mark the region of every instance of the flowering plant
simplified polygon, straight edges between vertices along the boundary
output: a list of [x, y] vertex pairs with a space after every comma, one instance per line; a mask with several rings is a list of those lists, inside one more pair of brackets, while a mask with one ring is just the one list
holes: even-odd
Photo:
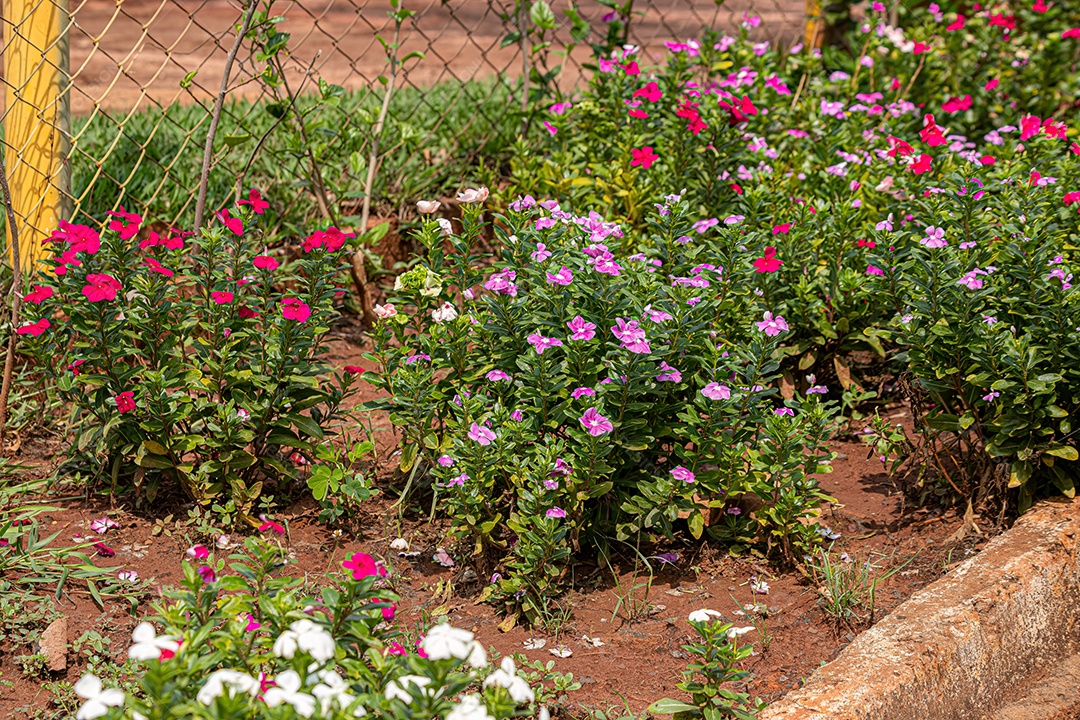
[[126, 666], [136, 675], [139, 692], [130, 694], [115, 688], [106, 689], [97, 677], [86, 674], [73, 688], [83, 703], [76, 716], [80, 720], [129, 718], [135, 720], [314, 717], [341, 720], [372, 714], [405, 719], [502, 720], [523, 714], [519, 707], [535, 700], [534, 693], [507, 657], [493, 673], [488, 668], [487, 654], [470, 632], [443, 624], [431, 627], [413, 647], [399, 626], [393, 624], [396, 598], [386, 585], [387, 569], [368, 554], [357, 553], [343, 563], [345, 573], [332, 576], [317, 596], [309, 596], [300, 579], [275, 576], [274, 571], [288, 562], [284, 549], [254, 536], [246, 540], [244, 550], [230, 555], [228, 565], [201, 546], [192, 549], [193, 562], [184, 560], [184, 579], [178, 589], [166, 590], [157, 616], [135, 628]]
[[320, 358], [338, 290], [332, 281], [342, 264], [340, 251], [349, 237], [333, 228], [310, 235], [291, 276], [282, 275], [277, 258], [264, 253], [255, 221], [268, 205], [255, 190], [232, 212], [224, 210], [196, 235], [171, 230], [163, 234], [143, 226], [142, 217], [122, 210], [114, 213], [102, 234], [89, 227], [62, 222], [49, 241], [53, 256], [25, 299], [32, 318], [19, 330], [24, 346], [76, 411], [75, 451], [91, 456], [117, 482], [131, 482], [152, 502], [162, 481], [206, 505], [217, 500], [226, 511], [248, 517], [265, 486], [295, 476], [295, 461], [311, 457], [341, 413], [341, 401], [350, 393], [355, 376], [349, 372], [327, 380], [328, 367]]
[[402, 471], [415, 473], [422, 464], [458, 539], [469, 541], [481, 570], [507, 572], [489, 591], [520, 602], [531, 620], [538, 614], [540, 598], [555, 587], [570, 552], [615, 540], [670, 538], [683, 533], [699, 539], [705, 532], [737, 543], [764, 542], [775, 556], [791, 560], [800, 548], [816, 541], [813, 518], [822, 495], [812, 474], [829, 471], [826, 441], [836, 403], [822, 400], [823, 386], [783, 401], [777, 392], [778, 349], [789, 327], [754, 292], [753, 252], [744, 246], [734, 223], [705, 243], [688, 244], [687, 204], [670, 195], [632, 254], [616, 254], [607, 243], [630, 244], [619, 225], [523, 197], [494, 228], [505, 245], [494, 267], [483, 275], [475, 249], [483, 227], [479, 202], [465, 205], [461, 231], [444, 233], [436, 222], [426, 222], [419, 237], [427, 256], [398, 280], [398, 290], [375, 334], [392, 421], [402, 428]]

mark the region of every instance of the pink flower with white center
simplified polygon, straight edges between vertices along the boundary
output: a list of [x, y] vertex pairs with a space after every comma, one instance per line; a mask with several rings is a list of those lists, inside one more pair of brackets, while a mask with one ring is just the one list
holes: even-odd
[[484, 283], [484, 288], [492, 292], [513, 296], [517, 294], [518, 286], [513, 282], [516, 278], [516, 272], [511, 269], [506, 269], [495, 273]]
[[489, 192], [487, 187], [481, 187], [476, 189], [470, 188], [459, 193], [457, 197], [458, 201], [462, 203], [471, 203], [482, 202], [487, 199]]
[[683, 466], [677, 466], [671, 470], [671, 474], [675, 480], [681, 481], [689, 484], [695, 482], [695, 474]]
[[122, 582], [126, 582], [133, 583], [138, 581], [139, 577], [138, 572], [134, 570], [128, 571], [120, 571], [118, 574], [118, 579]]
[[592, 388], [586, 387], [580, 387], [571, 392], [571, 397], [574, 399], [578, 399], [584, 396], [587, 397], [592, 397], [596, 395], [596, 391]]
[[634, 320], [627, 321], [623, 318], [616, 318], [616, 325], [611, 328], [613, 335], [621, 341], [623, 347], [631, 352], [639, 354], [647, 354], [651, 352], [644, 329], [640, 327], [638, 321]]
[[449, 480], [447, 484], [451, 486], [455, 485], [463, 487], [465, 483], [465, 481], [470, 479], [470, 476], [465, 473], [463, 473]]
[[385, 319], [393, 316], [397, 314], [396, 309], [393, 304], [389, 303], [385, 305], [375, 305], [374, 312], [377, 317], [381, 319]]
[[731, 392], [728, 386], [715, 382], [710, 382], [702, 389], [701, 394], [712, 400], [726, 400], [731, 398]]
[[110, 529], [116, 529], [120, 528], [120, 524], [113, 520], [107, 517], [101, 517], [103, 518], [92, 520], [90, 523], [90, 527], [93, 532], [100, 534], [105, 534]]
[[682, 379], [681, 372], [675, 368], [671, 366], [666, 362], [661, 362], [660, 369], [664, 371], [656, 376], [656, 380], [659, 382], [681, 382]]
[[573, 280], [573, 275], [571, 270], [565, 266], [561, 266], [558, 272], [554, 273], [546, 273], [547, 282], [552, 285], [556, 285], [567, 286], [571, 284]]
[[510, 380], [510, 376], [506, 373], [500, 370], [492, 370], [485, 375], [486, 379], [492, 382], [496, 382], [501, 381]]
[[455, 459], [450, 456], [446, 455], [441, 455], [437, 460], [438, 464], [443, 467], [452, 467], [455, 463]]
[[616, 277], [621, 276], [621, 267], [614, 259], [612, 255], [608, 254], [606, 256], [596, 259], [593, 265], [595, 271], [599, 273], [606, 274]]
[[585, 321], [583, 317], [578, 315], [566, 324], [571, 332], [570, 340], [579, 341], [583, 341], [592, 340], [595, 336], [596, 325]]
[[997, 391], [992, 391], [982, 397], [983, 401], [991, 402], [997, 398], [1000, 397], [1000, 393]]
[[546, 518], [556, 518], [560, 519], [566, 517], [566, 512], [562, 509], [556, 506], [557, 507], [553, 507], [546, 511]]
[[561, 458], [557, 458], [554, 467], [549, 474], [551, 476], [568, 476], [573, 472], [573, 468]]
[[524, 418], [523, 413], [519, 410], [515, 409], [510, 413], [510, 417], [512, 421], [517, 422], [522, 422]]
[[649, 320], [654, 323], [661, 323], [673, 319], [672, 315], [663, 311], [654, 309], [649, 306], [645, 306], [645, 313]]
[[755, 323], [758, 329], [765, 333], [768, 337], [774, 337], [782, 332], [790, 330], [784, 318], [778, 315], [774, 316], [770, 311], [766, 311], [763, 316], [763, 320]]
[[926, 229], [927, 236], [918, 242], [930, 249], [937, 249], [948, 246], [948, 242], [945, 239], [945, 232], [943, 228], [932, 226], [928, 226]]
[[795, 414], [794, 410], [786, 407], [778, 408], [773, 412], [778, 416], [794, 416]]
[[580, 423], [591, 436], [596, 437], [606, 434], [614, 429], [612, 424], [609, 419], [600, 414], [595, 408], [589, 408], [585, 412], [579, 419]]
[[744, 220], [746, 216], [738, 215], [731, 215], [724, 218], [724, 224], [729, 226], [738, 224]]
[[966, 273], [961, 279], [957, 280], [957, 284], [963, 285], [972, 290], [982, 289], [984, 283], [980, 276], [987, 274], [986, 271], [976, 268]]
[[534, 347], [538, 355], [542, 355], [545, 350], [549, 348], [563, 346], [562, 341], [556, 338], [546, 337], [536, 333], [532, 333], [527, 337], [527, 341]]
[[468, 437], [482, 446], [489, 446], [497, 437], [495, 433], [487, 427], [481, 426], [473, 422], [468, 433]]
[[709, 229], [720, 224], [720, 220], [716, 217], [698, 221], [693, 224], [693, 229], [699, 234], [705, 233]]
[[209, 549], [205, 546], [200, 544], [190, 547], [185, 553], [189, 558], [196, 559], [204, 559], [209, 557]]
[[538, 243], [537, 250], [531, 253], [532, 259], [536, 262], [542, 262], [551, 257], [552, 253], [549, 251], [544, 243]]

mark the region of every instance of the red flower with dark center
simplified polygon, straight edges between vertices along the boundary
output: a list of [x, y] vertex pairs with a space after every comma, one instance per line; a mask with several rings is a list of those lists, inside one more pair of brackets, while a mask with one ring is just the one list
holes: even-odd
[[876, 247], [876, 242], [872, 240], [862, 239], [857, 240], [857, 247], [868, 247], [872, 249]]
[[136, 404], [133, 395], [133, 391], [126, 391], [119, 394], [114, 398], [117, 408], [120, 413], [127, 413], [136, 409]]
[[256, 268], [272, 271], [275, 270], [280, 266], [276, 259], [268, 255], [262, 255], [254, 257], [253, 264]]
[[214, 303], [218, 305], [228, 304], [232, 302], [234, 298], [234, 293], [227, 291], [216, 291], [211, 293], [211, 297]]
[[115, 300], [118, 291], [123, 287], [116, 279], [106, 274], [89, 274], [86, 278], [87, 283], [82, 290], [82, 294], [91, 302], [98, 302], [108, 300]]
[[109, 211], [107, 214], [116, 218], [108, 223], [108, 229], [117, 232], [121, 240], [127, 240], [135, 236], [138, 232], [143, 218], [137, 214], [127, 212], [122, 205], [118, 211]]
[[342, 566], [346, 569], [351, 571], [354, 579], [359, 580], [373, 575], [383, 577], [387, 575], [386, 569], [381, 565], [370, 555], [361, 552], [357, 552], [348, 559], [342, 562]]
[[282, 301], [281, 306], [282, 316], [286, 319], [293, 320], [299, 322], [305, 322], [310, 316], [311, 312], [309, 306], [298, 298], [292, 297]]

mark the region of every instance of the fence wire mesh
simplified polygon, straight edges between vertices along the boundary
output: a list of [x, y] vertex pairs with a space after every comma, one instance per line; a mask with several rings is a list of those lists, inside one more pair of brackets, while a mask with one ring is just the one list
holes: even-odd
[[[274, 2], [267, 13], [282, 19], [269, 31], [289, 34], [286, 47], [271, 60], [283, 82], [265, 82], [265, 45], [248, 36], [237, 56], [214, 150], [209, 197], [221, 206], [244, 184], [259, 184], [280, 203], [277, 232], [300, 231], [293, 225], [317, 212], [337, 221], [359, 214], [373, 143], [378, 134], [376, 184], [370, 189], [376, 214], [399, 207], [420, 192], [449, 187], [494, 150], [512, 142], [521, 122], [523, 77], [539, 56], [513, 35], [529, 17], [520, 8], [530, 0], [406, 0], [402, 5], [415, 13], [400, 24], [395, 57], [408, 58], [394, 70], [389, 58], [396, 33], [391, 0], [307, 0]], [[190, 226], [212, 106], [246, 5], [222, 0], [5, 0], [3, 18], [4, 150], [23, 233], [46, 237], [60, 218], [99, 223], [107, 210], [122, 206], [171, 226]], [[734, 32], [746, 12], [763, 18], [756, 33], [777, 43], [802, 36], [806, 0], [640, 0], [631, 4], [627, 39], [649, 57], [662, 51], [664, 41], [697, 36], [704, 26]], [[590, 31], [575, 38], [568, 16], [554, 3], [556, 27], [546, 35], [548, 66], [563, 65], [555, 84], [568, 93], [587, 76], [591, 42], [600, 40], [611, 18], [610, 4], [588, 0], [575, 4]], [[382, 132], [374, 132], [390, 75], [395, 88]]]

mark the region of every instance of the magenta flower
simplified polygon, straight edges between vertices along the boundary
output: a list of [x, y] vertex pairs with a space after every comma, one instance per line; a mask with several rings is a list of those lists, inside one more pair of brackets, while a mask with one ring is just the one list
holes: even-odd
[[926, 228], [927, 237], [920, 240], [920, 243], [930, 249], [938, 249], [947, 246], [948, 242], [945, 239], [945, 232], [943, 228], [932, 226]]
[[549, 251], [544, 243], [538, 243], [537, 250], [531, 253], [532, 259], [537, 262], [542, 262], [551, 257], [552, 253]]
[[636, 320], [628, 321], [622, 318], [616, 318], [616, 325], [611, 328], [612, 333], [621, 342], [623, 347], [631, 352], [639, 354], [649, 354], [651, 350], [644, 331]]
[[546, 517], [551, 518], [566, 518], [566, 512], [562, 509], [556, 506], [557, 507], [553, 507], [546, 511]]
[[763, 315], [764, 320], [755, 323], [758, 329], [764, 332], [767, 336], [772, 337], [778, 335], [782, 332], [789, 330], [789, 327], [783, 317], [778, 315], [774, 317], [771, 312], [767, 311]]
[[698, 221], [693, 224], [693, 228], [698, 234], [702, 234], [712, 227], [716, 226], [720, 223], [719, 219], [715, 217]]
[[566, 323], [571, 333], [570, 340], [581, 341], [592, 340], [595, 336], [596, 325], [585, 321], [583, 317], [579, 315]]
[[206, 559], [209, 555], [209, 549], [202, 544], [193, 546], [186, 551], [187, 556], [193, 559]]
[[597, 395], [594, 389], [587, 387], [579, 387], [572, 391], [571, 395], [573, 399], [578, 399], [583, 396], [591, 397]]
[[609, 419], [600, 414], [595, 408], [589, 408], [579, 419], [579, 421], [589, 434], [594, 437], [606, 434], [614, 429], [612, 424]]
[[661, 362], [661, 368], [664, 372], [656, 376], [656, 380], [659, 382], [681, 382], [682, 378], [680, 371], [665, 362]]
[[120, 528], [120, 524], [113, 520], [107, 517], [101, 517], [103, 518], [92, 520], [90, 523], [90, 527], [95, 533], [104, 534], [110, 529], [116, 529]]
[[213, 569], [208, 566], [203, 565], [198, 568], [197, 572], [204, 582], [211, 583], [216, 580], [216, 574]]
[[461, 474], [453, 478], [448, 481], [448, 485], [452, 486], [455, 485], [463, 487], [465, 483], [465, 481], [470, 479], [469, 475], [465, 473], [461, 473]]
[[446, 455], [441, 455], [437, 460], [438, 464], [443, 467], [452, 467], [455, 463], [455, 459], [450, 456]]
[[500, 370], [492, 370], [485, 375], [486, 379], [492, 382], [504, 381], [505, 380], [510, 380], [510, 376], [506, 373]]
[[558, 458], [555, 463], [553, 470], [548, 474], [551, 476], [561, 475], [562, 476], [568, 476], [573, 472], [573, 468], [561, 458]]
[[471, 425], [468, 435], [469, 438], [483, 446], [490, 445], [497, 437], [493, 431], [486, 427], [481, 426], [474, 422]]
[[552, 285], [557, 285], [566, 286], [571, 284], [573, 280], [573, 275], [570, 269], [563, 265], [556, 274], [546, 273], [547, 282]]
[[537, 333], [532, 333], [527, 337], [527, 341], [534, 347], [538, 355], [542, 355], [545, 350], [552, 347], [558, 347], [563, 345], [562, 341], [556, 338], [545, 337]]
[[713, 400], [723, 400], [730, 399], [731, 395], [730, 389], [725, 385], [715, 382], [709, 382], [701, 392], [706, 397]]
[[257, 622], [252, 614], [248, 613], [245, 613], [239, 617], [241, 621], [246, 623], [245, 628], [245, 632], [252, 632], [260, 628], [261, 624]]
[[880, 276], [884, 275], [884, 271], [880, 268], [877, 267], [872, 264], [868, 264], [866, 271], [865, 271], [867, 275], [871, 275]]
[[519, 410], [515, 409], [510, 413], [510, 417], [512, 421], [517, 422], [521, 422], [524, 418], [523, 413]]
[[786, 407], [778, 408], [773, 412], [778, 416], [794, 416], [795, 414], [794, 410]]
[[645, 312], [649, 319], [654, 323], [661, 323], [673, 319], [672, 315], [663, 311], [653, 309], [649, 306], [646, 305]]
[[683, 466], [678, 466], [671, 470], [671, 474], [675, 480], [681, 481], [687, 483], [693, 483], [695, 480], [695, 474]]
[[991, 402], [1001, 395], [998, 391], [992, 391], [982, 397], [983, 401]]

